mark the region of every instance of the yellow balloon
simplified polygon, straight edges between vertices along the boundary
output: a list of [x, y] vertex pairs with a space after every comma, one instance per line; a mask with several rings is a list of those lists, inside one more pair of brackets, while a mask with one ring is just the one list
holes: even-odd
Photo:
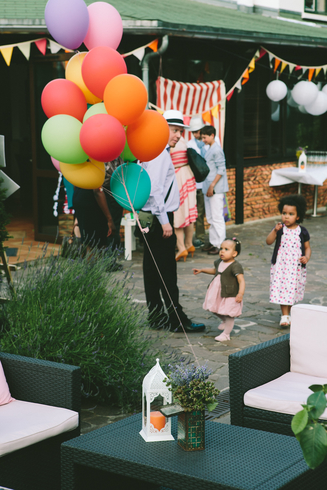
[[102, 186], [105, 178], [105, 163], [90, 159], [91, 161], [87, 161], [83, 163], [79, 164], [69, 164], [60, 162], [60, 169], [63, 175], [71, 184], [84, 189], [94, 189], [98, 188]]
[[88, 52], [82, 52], [74, 55], [69, 61], [66, 66], [65, 75], [66, 79], [71, 81], [75, 83], [82, 91], [85, 97], [88, 104], [95, 104], [101, 102], [99, 98], [90, 92], [90, 91], [86, 86], [82, 77], [81, 69], [83, 61], [87, 53]]

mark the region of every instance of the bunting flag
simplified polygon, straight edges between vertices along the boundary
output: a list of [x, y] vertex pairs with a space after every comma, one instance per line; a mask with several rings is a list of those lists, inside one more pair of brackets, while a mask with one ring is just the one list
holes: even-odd
[[253, 58], [252, 59], [248, 67], [248, 72], [250, 73], [255, 70], [255, 57]]
[[249, 73], [248, 69], [246, 69], [242, 76], [243, 80], [242, 81], [242, 85], [243, 85], [248, 82], [249, 78]]
[[[226, 95], [224, 82], [221, 80], [203, 83], [187, 83], [170, 80], [159, 76], [156, 83], [157, 93], [157, 105], [149, 104], [160, 112], [171, 109], [178, 110], [182, 113], [185, 119], [197, 115], [201, 115], [204, 121], [214, 126], [222, 144], [224, 140], [225, 120], [225, 103]], [[185, 138], [187, 142], [192, 136], [191, 132], [185, 131]]]
[[[298, 65], [287, 60], [284, 60], [277, 56], [273, 53], [265, 48], [260, 48], [266, 53], [268, 53], [270, 62], [271, 65], [273, 59], [275, 60], [274, 65], [275, 66], [274, 73], [280, 64], [281, 63], [280, 74], [288, 65], [289, 69], [289, 75], [293, 72], [302, 71], [302, 75], [308, 70], [308, 79], [312, 81], [312, 78], [317, 76], [322, 69], [326, 74], [327, 69], [327, 65], [309, 66], [302, 65]], [[260, 58], [256, 56], [256, 60]]]
[[281, 62], [282, 61], [277, 58], [275, 58], [274, 70], [274, 74], [275, 73], [277, 69]]
[[309, 68], [308, 80], [311, 81], [314, 73], [315, 71], [314, 67], [313, 69], [312, 67], [310, 70]]
[[40, 52], [44, 55], [46, 54], [47, 43], [47, 39], [42, 39], [35, 41], [35, 43]]
[[0, 48], [1, 53], [7, 65], [10, 66], [10, 64], [12, 56], [13, 50], [13, 46], [8, 46], [10, 47], [4, 47]]
[[288, 65], [286, 64], [288, 63], [282, 62], [281, 62], [281, 67], [280, 72], [281, 74]]

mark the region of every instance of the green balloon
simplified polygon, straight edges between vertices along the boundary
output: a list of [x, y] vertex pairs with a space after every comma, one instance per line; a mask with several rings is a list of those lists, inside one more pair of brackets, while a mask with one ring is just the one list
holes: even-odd
[[126, 141], [125, 146], [123, 151], [120, 155], [124, 162], [133, 162], [137, 160], [137, 159], [132, 153], [129, 147], [128, 142], [126, 137]]
[[83, 121], [84, 122], [90, 117], [94, 115], [101, 114], [108, 114], [105, 108], [105, 106], [103, 102], [99, 103], [97, 103], [89, 107], [84, 116]]
[[52, 117], [47, 120], [42, 129], [41, 136], [42, 142], [45, 149], [51, 156], [60, 162], [75, 164], [83, 163], [88, 159], [88, 155], [84, 151], [80, 143], [80, 139], [79, 137], [82, 124], [81, 122], [72, 116], [60, 114]]

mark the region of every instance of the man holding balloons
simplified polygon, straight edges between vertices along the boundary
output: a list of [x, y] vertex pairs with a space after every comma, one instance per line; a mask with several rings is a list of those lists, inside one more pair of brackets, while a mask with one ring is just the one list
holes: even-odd
[[[182, 324], [186, 332], [199, 332], [205, 330], [205, 324], [194, 324], [184, 312], [179, 302], [179, 292], [177, 284], [177, 269], [175, 255], [176, 238], [173, 226], [173, 212], [179, 208], [179, 192], [176, 180], [174, 167], [169, 153], [170, 147], [174, 147], [181, 138], [185, 126], [181, 112], [174, 110], [168, 110], [163, 115], [169, 126], [169, 138], [167, 147], [159, 156], [148, 162], [143, 162], [143, 166], [150, 176], [151, 182], [151, 191], [150, 196], [143, 208], [144, 211], [149, 211], [157, 218], [158, 222], [152, 234], [146, 234], [146, 242], [144, 246], [143, 271], [144, 275], [144, 283], [147, 303], [153, 328], [159, 328], [168, 327], [171, 331], [178, 332], [183, 331]], [[167, 310], [167, 315], [164, 310], [161, 294]]]

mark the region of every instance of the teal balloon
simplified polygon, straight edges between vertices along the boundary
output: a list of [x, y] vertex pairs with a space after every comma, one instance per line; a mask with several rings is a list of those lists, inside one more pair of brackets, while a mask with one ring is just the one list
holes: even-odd
[[101, 102], [90, 106], [86, 112], [84, 116], [83, 121], [84, 122], [90, 117], [94, 115], [101, 114], [108, 114], [105, 108], [105, 106], [103, 102]]
[[81, 122], [72, 116], [60, 114], [52, 117], [47, 120], [42, 129], [41, 136], [42, 142], [45, 149], [51, 156], [60, 162], [75, 164], [83, 163], [88, 159], [88, 155], [84, 151], [80, 143], [80, 139], [79, 137], [82, 126]]
[[132, 162], [137, 160], [137, 159], [132, 153], [129, 147], [128, 142], [126, 137], [126, 141], [125, 146], [123, 151], [120, 155], [124, 162]]
[[[128, 198], [129, 197], [135, 210], [140, 210], [145, 204], [150, 196], [151, 186], [151, 181], [149, 176], [145, 169], [135, 163], [125, 163], [117, 168], [113, 173], [110, 182], [110, 186], [112, 194], [116, 201], [126, 210], [133, 211]], [[124, 183], [126, 187], [125, 191]]]

